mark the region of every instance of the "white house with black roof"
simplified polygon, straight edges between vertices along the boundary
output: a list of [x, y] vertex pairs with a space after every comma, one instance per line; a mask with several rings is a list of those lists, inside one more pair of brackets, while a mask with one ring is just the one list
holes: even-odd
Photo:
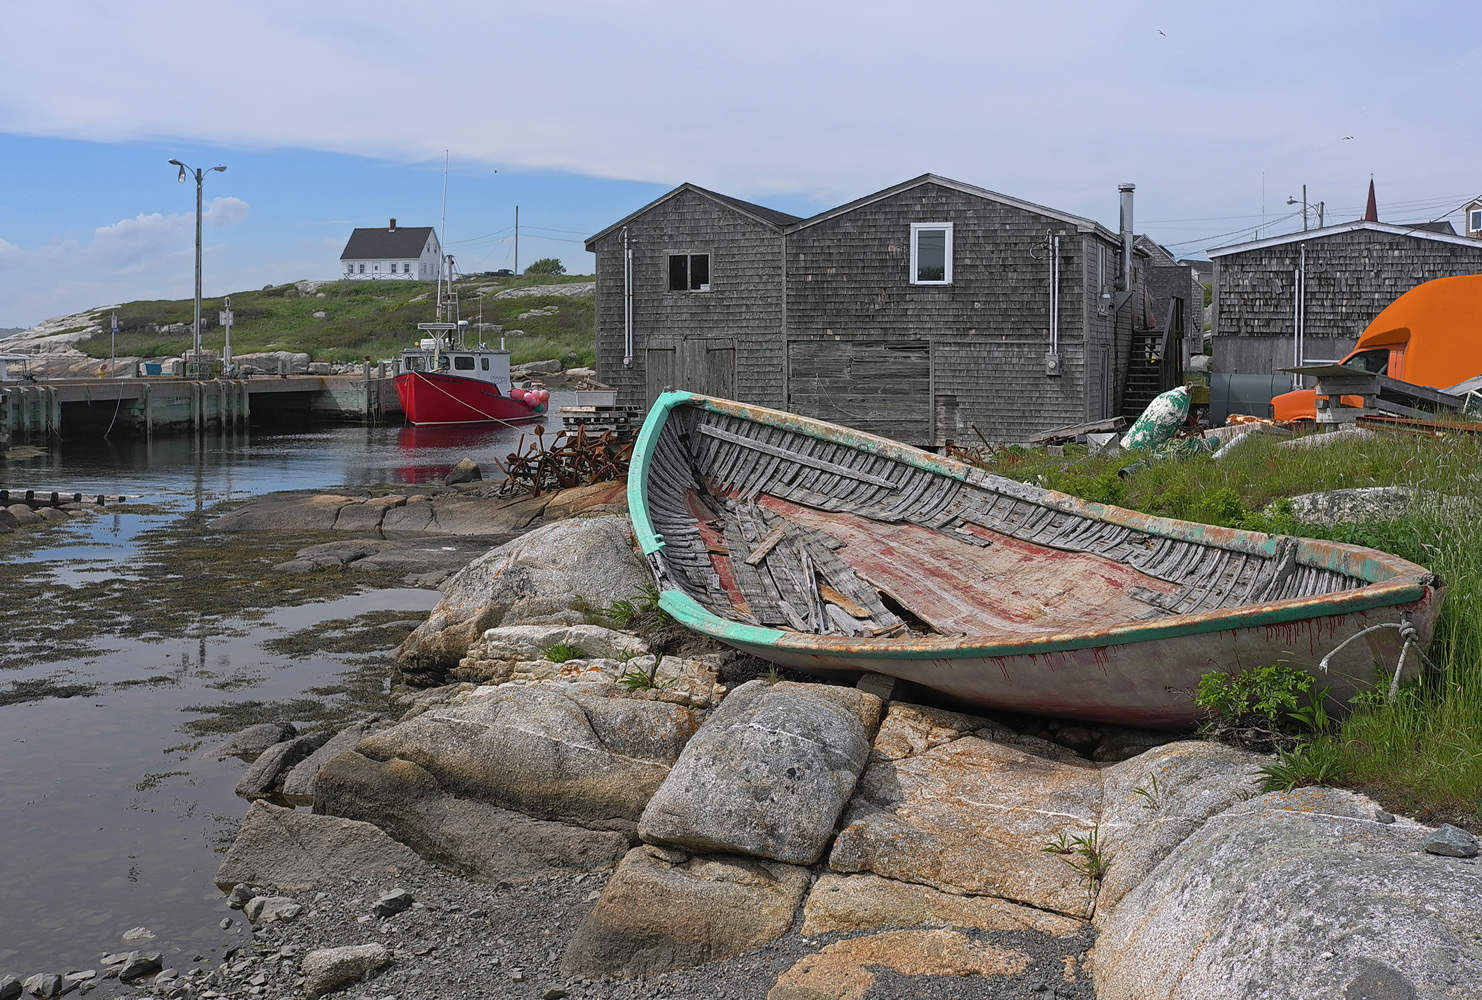
[[441, 264], [441, 247], [434, 227], [398, 227], [396, 219], [391, 217], [387, 228], [355, 228], [341, 255], [342, 277], [346, 280], [402, 280], [431, 281], [439, 278]]

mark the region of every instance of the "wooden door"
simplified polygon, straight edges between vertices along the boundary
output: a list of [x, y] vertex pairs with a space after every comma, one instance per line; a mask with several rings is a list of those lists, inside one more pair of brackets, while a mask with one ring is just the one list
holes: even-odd
[[734, 341], [727, 339], [699, 338], [652, 340], [646, 353], [648, 398], [649, 405], [666, 389], [694, 392], [726, 399], [734, 399], [736, 389]]

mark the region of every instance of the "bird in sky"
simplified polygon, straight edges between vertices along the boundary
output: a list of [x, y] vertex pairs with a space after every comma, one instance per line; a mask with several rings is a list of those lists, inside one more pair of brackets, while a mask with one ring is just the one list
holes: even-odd
[[1343, 137], [1344, 142], [1345, 141], [1354, 139], [1354, 136], [1350, 135]]
[[1156, 29], [1158, 34], [1163, 37], [1167, 37], [1166, 33], [1160, 29]]

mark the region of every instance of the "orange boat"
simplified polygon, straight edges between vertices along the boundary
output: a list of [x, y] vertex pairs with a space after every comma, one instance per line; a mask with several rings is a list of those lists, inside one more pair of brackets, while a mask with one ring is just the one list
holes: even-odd
[[[1482, 274], [1434, 279], [1410, 290], [1386, 307], [1366, 328], [1353, 351], [1339, 363], [1345, 366], [1430, 388], [1446, 389], [1482, 374]], [[1276, 420], [1316, 419], [1316, 392], [1312, 388], [1283, 393], [1270, 400]], [[1362, 406], [1362, 401], [1356, 397], [1343, 397], [1345, 405]]]

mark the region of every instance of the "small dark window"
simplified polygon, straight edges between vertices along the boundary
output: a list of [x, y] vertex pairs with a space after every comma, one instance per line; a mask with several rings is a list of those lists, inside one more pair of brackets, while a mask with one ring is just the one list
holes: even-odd
[[467, 356], [456, 356], [454, 359], [454, 367], [458, 370], [473, 370], [475, 366], [473, 357]]
[[1390, 352], [1387, 348], [1360, 352], [1352, 356], [1343, 362], [1343, 366], [1374, 374], [1385, 374], [1388, 368]]
[[672, 254], [668, 256], [669, 266], [669, 291], [710, 291], [710, 254]]
[[490, 363], [488, 357], [480, 358], [482, 370], [487, 371], [490, 369]]

